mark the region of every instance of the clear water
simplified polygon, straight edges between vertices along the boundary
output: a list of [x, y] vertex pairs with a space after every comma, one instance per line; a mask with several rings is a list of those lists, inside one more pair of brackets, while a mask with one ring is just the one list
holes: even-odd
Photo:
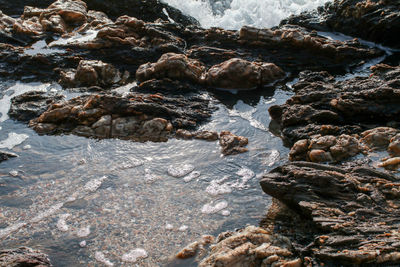
[[[122, 265], [124, 259], [136, 259], [135, 254], [147, 254], [147, 258], [137, 258], [140, 266], [163, 266], [181, 248], [205, 234], [213, 234], [242, 227], [248, 223], [257, 225], [265, 213], [270, 203], [270, 197], [262, 193], [258, 181], [260, 174], [285, 161], [288, 150], [282, 146], [281, 140], [267, 131], [270, 120], [267, 111], [269, 105], [283, 103], [292, 93], [281, 88], [268, 88], [261, 92], [246, 93], [246, 97], [240, 93], [216, 92], [212, 94], [222, 102], [210, 123], [204, 125], [202, 129], [221, 131], [226, 129], [249, 138], [249, 153], [222, 158], [218, 142], [171, 140], [164, 143], [137, 143], [119, 139], [97, 140], [70, 135], [52, 136], [39, 136], [25, 125], [2, 116], [0, 142], [5, 141], [12, 144], [9, 151], [19, 154], [19, 157], [0, 163], [0, 249], [25, 245], [37, 248], [49, 254], [55, 266]], [[2, 81], [0, 89], [0, 101], [8, 101], [11, 97], [30, 90], [57, 90], [68, 95], [57, 84], [45, 84]], [[183, 171], [185, 165], [190, 165], [194, 171], [185, 176], [168, 174], [168, 170]], [[25, 139], [9, 140], [13, 137], [23, 135]]]
[[259, 28], [267, 28], [278, 25], [281, 20], [292, 14], [298, 14], [304, 11], [314, 9], [325, 4], [328, 0], [161, 0], [179, 9], [184, 13], [188, 14], [197, 19], [203, 28], [218, 27], [226, 29], [239, 29], [245, 25], [253, 26]]

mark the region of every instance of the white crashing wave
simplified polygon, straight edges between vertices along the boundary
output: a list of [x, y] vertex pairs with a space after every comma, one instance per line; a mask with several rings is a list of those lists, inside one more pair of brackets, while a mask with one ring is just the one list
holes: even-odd
[[303, 11], [315, 9], [330, 0], [162, 0], [170, 5], [179, 9], [184, 13], [196, 18], [204, 28], [219, 27], [226, 29], [239, 29], [245, 25], [253, 26], [259, 28], [267, 28], [278, 25], [281, 20], [292, 14], [298, 14]]

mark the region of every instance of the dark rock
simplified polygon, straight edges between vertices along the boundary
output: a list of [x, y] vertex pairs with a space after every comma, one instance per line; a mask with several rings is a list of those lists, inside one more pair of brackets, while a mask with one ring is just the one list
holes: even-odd
[[47, 255], [44, 254], [37, 250], [32, 249], [27, 247], [19, 247], [21, 248], [5, 250], [0, 251], [0, 266], [19, 267], [17, 266], [47, 267], [53, 266], [52, 265]]
[[48, 109], [49, 106], [54, 103], [60, 101], [64, 99], [64, 95], [55, 94], [57, 95], [48, 94], [44, 92], [39, 92], [31, 91], [33, 92], [28, 92], [18, 96], [11, 98], [11, 105], [10, 109], [8, 113], [10, 117], [20, 121], [26, 122], [32, 119], [37, 117]]
[[332, 2], [328, 2], [325, 6], [320, 8], [316, 11], [305, 12], [282, 21], [281, 24], [294, 24], [318, 30], [331, 31], [338, 31], [349, 35], [358, 37], [386, 45], [399, 48], [400, 46], [397, 36], [400, 34], [400, 2], [395, 0], [336, 0]]
[[400, 260], [400, 250], [396, 245], [400, 238], [397, 234], [397, 230], [400, 225], [398, 218], [400, 214], [399, 201], [398, 177], [387, 173], [364, 167], [357, 167], [343, 168], [304, 162], [296, 162], [279, 167], [264, 176], [260, 182], [264, 191], [290, 207], [314, 224], [317, 232], [314, 236], [314, 241], [310, 244], [301, 248], [302, 253], [311, 255], [320, 261], [338, 264], [398, 264]]
[[8, 160], [10, 158], [14, 157], [18, 157], [18, 155], [14, 153], [3, 151], [0, 150], [0, 162]]
[[[347, 80], [335, 81], [328, 74], [323, 72], [319, 73], [303, 72], [298, 83], [293, 86], [295, 93], [284, 105], [272, 106], [269, 110], [271, 117], [280, 124], [283, 138], [291, 144], [302, 139], [308, 139], [313, 135], [331, 135], [352, 134], [359, 133], [370, 128], [371, 122], [383, 126], [389, 123], [399, 121], [400, 109], [400, 90], [393, 85], [400, 79], [400, 67], [386, 67], [385, 71], [380, 72], [376, 71], [371, 77], [355, 77]], [[379, 69], [378, 66], [372, 69]]]

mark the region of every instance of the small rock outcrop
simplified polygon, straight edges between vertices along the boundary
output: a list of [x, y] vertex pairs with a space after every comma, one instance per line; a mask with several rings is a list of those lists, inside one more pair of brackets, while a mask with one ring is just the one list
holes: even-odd
[[262, 190], [287, 205], [312, 223], [316, 232], [313, 238], [314, 242], [298, 249], [305, 255], [310, 255], [320, 263], [351, 264], [398, 264], [400, 260], [400, 251], [399, 247], [400, 237], [398, 233], [400, 209], [398, 198], [399, 194], [399, 178], [393, 175], [366, 167], [336, 167], [306, 162], [294, 162], [277, 168], [265, 175], [260, 182]]
[[219, 142], [222, 148], [222, 154], [225, 155], [233, 155], [246, 152], [249, 150], [245, 147], [248, 143], [248, 139], [246, 137], [238, 136], [228, 131], [224, 131], [220, 133], [220, 137]]
[[0, 150], [0, 164], [3, 161], [5, 161], [11, 158], [18, 157], [18, 155], [14, 153], [3, 151]]
[[49, 259], [47, 255], [44, 254], [37, 250], [32, 249], [27, 247], [21, 247], [16, 249], [2, 250], [0, 252], [0, 266], [4, 266], [15, 267], [22, 266], [43, 267], [48, 267], [52, 266]]

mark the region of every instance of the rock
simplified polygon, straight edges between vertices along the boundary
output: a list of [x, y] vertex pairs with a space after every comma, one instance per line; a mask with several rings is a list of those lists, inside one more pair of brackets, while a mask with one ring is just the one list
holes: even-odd
[[195, 256], [199, 247], [199, 241], [198, 243], [197, 241], [190, 244], [184, 248], [179, 252], [177, 253], [176, 257], [180, 259], [185, 259], [190, 258]]
[[0, 150], [0, 162], [8, 160], [9, 158], [18, 157], [18, 155], [14, 153], [3, 151]]
[[393, 255], [400, 255], [399, 247], [396, 246], [400, 238], [396, 233], [399, 226], [397, 218], [400, 212], [398, 200], [399, 192], [397, 176], [365, 167], [351, 167], [343, 168], [304, 162], [296, 162], [276, 168], [262, 178], [260, 183], [264, 192], [276, 198], [310, 221], [314, 226], [315, 233], [309, 232], [313, 240], [311, 244], [297, 244], [299, 251], [316, 259], [320, 262], [340, 264], [398, 264], [400, 259]]
[[199, 83], [203, 72], [204, 68], [200, 62], [195, 60], [190, 59], [186, 56], [182, 54], [167, 53], [162, 56], [156, 63], [148, 63], [140, 66], [136, 73], [136, 78], [141, 82], [155, 78], [157, 79], [168, 78], [180, 80], [187, 80]]
[[234, 58], [214, 66], [209, 69], [205, 76], [205, 81], [208, 86], [219, 88], [232, 89], [252, 89], [258, 87], [277, 81], [285, 76], [284, 72], [279, 67], [272, 63], [251, 62], [238, 58]]
[[365, 131], [361, 134], [362, 138], [361, 141], [367, 145], [370, 149], [374, 149], [385, 148], [388, 146], [391, 141], [392, 138], [397, 135], [399, 131], [396, 129], [389, 127], [380, 127]]
[[20, 121], [26, 122], [32, 119], [37, 117], [41, 114], [46, 111], [51, 104], [58, 102], [64, 99], [64, 96], [59, 94], [49, 94], [45, 92], [41, 92], [31, 91], [15, 97], [11, 98], [11, 105], [10, 109], [8, 113], [10, 117]]
[[217, 239], [217, 243], [211, 246], [211, 252], [200, 262], [199, 266], [203, 267], [208, 266], [259, 266], [263, 262], [267, 267], [267, 264], [275, 266], [301, 266], [302, 262], [301, 259], [297, 259], [293, 260], [295, 256], [292, 251], [292, 247], [289, 240], [281, 236], [272, 234], [268, 231], [262, 228], [253, 226], [249, 226], [237, 232], [229, 232], [220, 234]]
[[0, 266], [24, 266], [43, 267], [52, 266], [49, 259], [47, 255], [44, 254], [37, 250], [32, 249], [27, 247], [19, 247], [21, 248], [5, 250], [0, 251]]
[[99, 95], [94, 94], [79, 97], [66, 101], [51, 105], [47, 111], [43, 113], [37, 118], [30, 121], [29, 125], [35, 130], [42, 134], [65, 133], [72, 132], [72, 133], [89, 137], [106, 138], [118, 137], [130, 139], [138, 141], [166, 141], [174, 129], [194, 128], [211, 116], [212, 109], [208, 105], [208, 100], [192, 97], [165, 97], [161, 95], [132, 94], [125, 97], [106, 95]]
[[217, 132], [207, 131], [191, 132], [186, 130], [180, 129], [179, 128], [176, 132], [176, 136], [179, 138], [185, 139], [188, 140], [193, 139], [197, 139], [209, 141], [214, 141], [219, 140], [219, 135]]
[[[394, 69], [387, 69], [383, 72], [375, 71], [371, 77], [357, 77], [340, 81], [333, 81], [331, 76], [325, 72], [314, 73], [308, 71], [301, 73], [299, 81], [293, 85], [295, 93], [284, 105], [272, 106], [269, 110], [271, 117], [280, 124], [281, 129], [284, 140], [291, 144], [314, 135], [331, 135], [338, 136], [342, 134], [352, 135], [360, 133], [371, 128], [367, 126], [372, 122], [376, 123], [375, 127], [398, 121], [400, 112], [400, 90], [394, 85], [400, 80], [400, 67], [394, 67]], [[388, 137], [387, 142], [391, 139]]]
[[389, 154], [391, 154], [393, 156], [400, 156], [400, 134], [396, 134], [395, 136], [390, 139], [390, 143], [388, 147]]
[[220, 133], [220, 141], [219, 141], [222, 148], [222, 154], [225, 155], [233, 155], [246, 152], [248, 151], [248, 149], [244, 147], [248, 144], [248, 139], [244, 137], [235, 135], [228, 131], [224, 131]]
[[114, 85], [122, 85], [127, 80], [122, 78], [120, 72], [111, 64], [105, 63], [101, 61], [97, 60], [81, 60], [78, 66], [76, 71], [61, 71], [61, 75], [59, 83], [67, 87], [90, 86], [99, 86], [108, 87]]
[[337, 0], [327, 3], [324, 7], [318, 8], [317, 12], [306, 12], [299, 15], [292, 16], [287, 19], [282, 21], [281, 24], [294, 24], [322, 31], [335, 31], [358, 37], [398, 48], [400, 47], [396, 37], [400, 32], [400, 15], [398, 11], [400, 8], [400, 3], [397, 1], [385, 0], [381, 1], [375, 0], [348, 0], [342, 1]]

